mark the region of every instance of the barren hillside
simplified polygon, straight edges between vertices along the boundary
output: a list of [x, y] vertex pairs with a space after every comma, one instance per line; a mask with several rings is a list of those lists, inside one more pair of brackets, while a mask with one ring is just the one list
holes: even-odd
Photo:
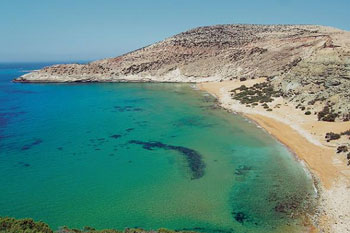
[[232, 79], [252, 79], [266, 76], [274, 89], [280, 92], [283, 97], [298, 104], [300, 108], [307, 107], [314, 115], [323, 111], [326, 118], [321, 120], [348, 120], [350, 111], [350, 32], [322, 26], [306, 25], [219, 25], [215, 26], [200, 27], [179, 34], [154, 44], [118, 57], [96, 61], [85, 65], [71, 64], [51, 66], [15, 79], [18, 82], [195, 82], [218, 81]]

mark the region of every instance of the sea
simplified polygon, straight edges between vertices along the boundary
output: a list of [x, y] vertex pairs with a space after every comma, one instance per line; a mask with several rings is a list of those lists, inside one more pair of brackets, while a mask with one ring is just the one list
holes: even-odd
[[157, 83], [85, 83], [34, 84], [12, 83], [13, 79], [33, 70], [48, 66], [52, 63], [2, 63], [0, 70], [0, 216], [27, 218], [46, 222], [54, 231], [63, 226], [81, 229], [86, 226], [102, 229], [142, 228], [147, 230], [165, 228], [181, 231], [254, 233], [252, 232], [299, 232], [307, 229], [307, 216], [312, 210], [316, 198], [312, 178], [296, 157], [284, 146], [266, 132], [242, 116], [228, 112], [218, 106], [216, 99], [202, 91], [196, 90], [193, 84]]

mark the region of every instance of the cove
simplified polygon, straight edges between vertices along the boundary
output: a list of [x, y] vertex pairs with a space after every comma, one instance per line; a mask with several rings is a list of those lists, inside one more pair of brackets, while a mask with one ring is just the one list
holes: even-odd
[[311, 210], [314, 196], [313, 182], [301, 165], [287, 149], [268, 134], [240, 116], [229, 113], [217, 107], [215, 99], [203, 92], [196, 91], [188, 84], [113, 83], [75, 84], [26, 84], [10, 83], [11, 79], [22, 74], [25, 70], [39, 68], [35, 64], [24, 66], [0, 67], [0, 178], [1, 185], [0, 200], [0, 215], [20, 218], [29, 217], [47, 222], [53, 229], [66, 225], [72, 228], [94, 227], [98, 229], [136, 227], [148, 229], [167, 228], [177, 230], [191, 230], [205, 232], [297, 232], [303, 229], [305, 211]]

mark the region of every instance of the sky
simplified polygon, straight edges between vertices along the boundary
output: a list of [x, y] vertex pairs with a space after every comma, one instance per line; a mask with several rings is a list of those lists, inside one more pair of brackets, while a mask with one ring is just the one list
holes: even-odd
[[58, 61], [87, 61], [110, 57], [114, 57], [135, 49], [148, 45], [194, 27], [219, 24], [245, 23], [254, 24], [315, 24], [331, 26], [350, 31], [350, 0], [218, 0], [76, 0], [1, 0], [0, 7], [0, 62], [35, 62]]

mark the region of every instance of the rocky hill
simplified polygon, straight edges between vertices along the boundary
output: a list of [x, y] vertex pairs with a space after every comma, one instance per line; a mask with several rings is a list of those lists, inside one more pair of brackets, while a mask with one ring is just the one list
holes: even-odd
[[165, 40], [118, 57], [96, 61], [85, 65], [75, 64], [56, 65], [24, 75], [13, 81], [20, 82], [196, 82], [217, 81], [235, 79], [252, 79], [266, 76], [274, 89], [280, 91], [282, 96], [302, 107], [309, 106], [326, 116], [325, 120], [348, 120], [350, 111], [350, 32], [340, 30], [328, 27], [311, 25], [215, 25], [217, 26], [200, 27], [176, 35]]

